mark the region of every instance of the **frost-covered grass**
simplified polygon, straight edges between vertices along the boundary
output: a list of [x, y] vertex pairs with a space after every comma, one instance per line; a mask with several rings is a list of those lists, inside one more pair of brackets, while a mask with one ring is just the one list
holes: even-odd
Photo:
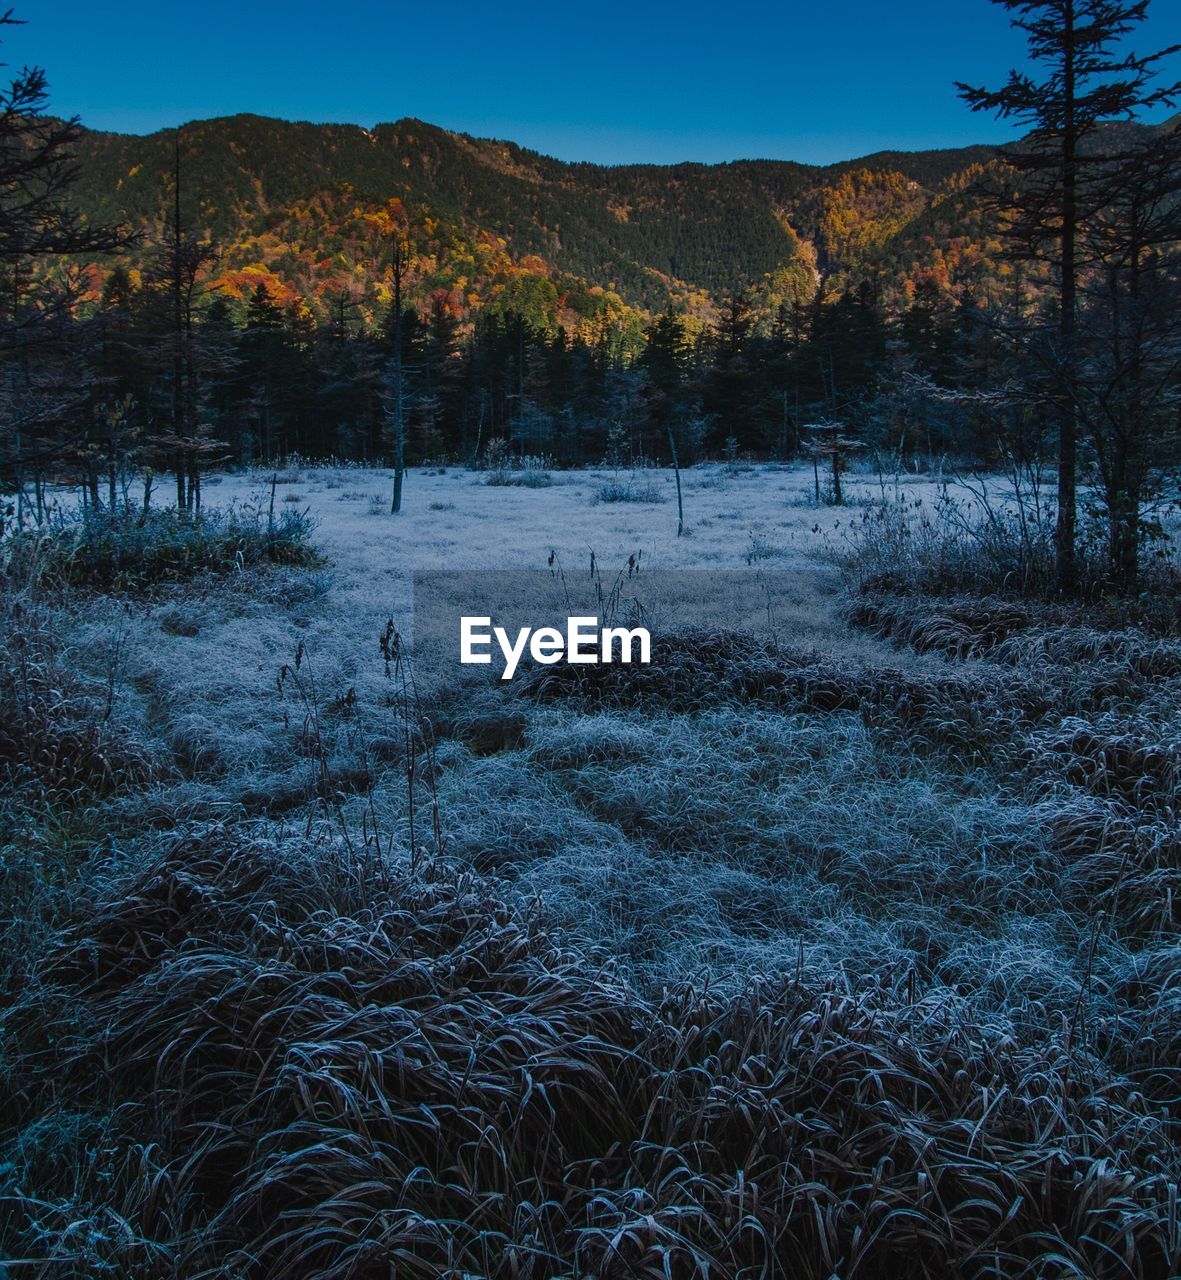
[[[872, 503], [846, 530], [841, 545], [832, 550], [861, 585], [923, 595], [974, 595], [1052, 601], [1058, 598], [1053, 507], [1046, 495], [1018, 500], [999, 483], [991, 491], [979, 481], [967, 489], [940, 491], [933, 503], [917, 495]], [[1147, 524], [1136, 581], [1113, 580], [1108, 551], [1108, 527], [1099, 513], [1086, 501], [1076, 551], [1076, 582], [1072, 598], [1092, 604], [1110, 599], [1115, 615], [1130, 621], [1134, 616], [1154, 628], [1181, 631], [1181, 554], [1181, 507], [1166, 503], [1155, 524]]]
[[983, 1032], [946, 1003], [902, 1001], [893, 982], [800, 971], [729, 996], [676, 985], [649, 1001], [614, 974], [609, 959], [570, 950], [481, 878], [430, 863], [414, 868], [358, 858], [338, 842], [186, 833], [144, 873], [112, 877], [45, 955], [37, 978], [10, 1009], [3, 1112], [15, 1131], [2, 1214], [9, 1251], [54, 1274], [283, 1277], [524, 1276], [830, 1276], [860, 1269], [886, 1276], [1013, 1275], [1166, 1276], [1178, 1266], [1169, 1126], [1153, 1105], [1087, 1056]]
[[624, 479], [613, 479], [601, 484], [594, 493], [596, 501], [609, 504], [617, 503], [656, 504], [665, 502], [668, 495], [664, 486], [649, 476]]
[[[1167, 1276], [1181, 1268], [1176, 1206], [1181, 1045], [1181, 642], [1103, 612], [876, 588], [850, 599], [835, 563], [864, 537], [866, 507], [816, 508], [809, 468], [693, 469], [685, 474], [687, 536], [678, 539], [671, 474], [643, 473], [672, 503], [599, 503], [611, 471], [555, 474], [552, 487], [488, 486], [479, 472], [411, 473], [400, 517], [388, 516], [385, 473], [303, 466], [293, 478], [328, 564], [311, 570], [264, 563], [160, 587], [150, 599], [26, 594], [6, 599], [0, 750], [6, 793], [4, 996], [13, 1009], [1, 1080], [4, 1257], [53, 1258], [65, 1274], [388, 1275], [770, 1276], [784, 1274]], [[586, 575], [592, 553], [608, 575], [639, 552], [647, 569], [703, 569], [701, 592], [660, 631], [651, 668], [533, 668], [512, 684], [455, 681], [427, 652], [413, 654], [419, 698], [378, 648], [386, 619], [409, 616], [414, 570], [536, 568]], [[735, 582], [796, 570], [760, 635], [741, 633]], [[258, 502], [258, 477], [224, 476], [217, 502]], [[934, 483], [898, 483], [911, 517], [941, 497]], [[850, 477], [852, 498], [882, 498], [877, 477]]]
[[[570, 575], [581, 574], [592, 555], [610, 568], [639, 551], [652, 566], [703, 568], [718, 587], [689, 611], [694, 625], [733, 627], [725, 584], [768, 568], [792, 571], [792, 600], [774, 622], [783, 649], [837, 664], [808, 677], [832, 695], [766, 709], [708, 695], [702, 706], [670, 707], [646, 693], [634, 706], [603, 712], [493, 695], [488, 717], [518, 726], [494, 753], [467, 733], [441, 734], [439, 790], [451, 849], [485, 871], [502, 872], [523, 895], [538, 889], [565, 926], [615, 950], [643, 982], [710, 967], [715, 981], [743, 980], [752, 965], [774, 969], [803, 951], [862, 973], [899, 967], [1001, 1010], [994, 985], [970, 981], [972, 947], [1028, 949], [1033, 929], [1061, 996], [1050, 1002], [1047, 1020], [1068, 1009], [1080, 990], [1086, 923], [1061, 912], [1044, 795], [1024, 784], [1021, 734], [1047, 726], [1022, 721], [1018, 702], [1059, 697], [1045, 662], [1022, 675], [1019, 697], [992, 698], [989, 685], [1019, 687], [993, 654], [931, 642], [940, 632], [990, 637], [999, 624], [940, 610], [918, 636], [913, 605], [888, 626], [881, 606], [847, 626], [837, 572], [822, 562], [864, 534], [864, 510], [800, 507], [813, 482], [809, 468], [693, 469], [687, 472], [689, 537], [678, 538], [667, 507], [598, 503], [597, 493], [613, 472], [568, 472], [549, 490], [488, 486], [480, 471], [412, 471], [401, 516], [372, 518], [348, 498], [356, 471], [306, 466], [292, 474], [329, 566], [312, 572], [263, 566], [237, 571], [228, 581], [173, 586], [129, 622], [121, 608], [92, 600], [69, 619], [69, 643], [85, 668], [118, 637], [119, 716], [140, 725], [168, 766], [157, 806], [212, 820], [237, 812], [288, 818], [324, 789], [316, 771], [327, 762], [356, 818], [367, 803], [404, 839], [403, 732], [376, 644], [386, 620], [411, 618], [411, 573], [420, 568], [545, 568], [552, 552]], [[876, 682], [939, 718], [935, 739], [886, 727]], [[262, 509], [268, 495], [258, 476], [226, 475], [217, 502]], [[306, 702], [274, 681], [298, 649], [317, 707], [313, 745]], [[424, 652], [414, 658], [431, 716], [450, 698]], [[910, 507], [939, 501], [939, 486], [919, 478], [894, 485]], [[931, 693], [945, 661], [968, 656], [973, 680]], [[564, 763], [545, 744], [568, 738], [567, 756], [603, 728], [605, 740], [581, 763]], [[848, 479], [853, 497], [882, 496], [877, 476]], [[673, 905], [650, 911], [650, 885], [677, 886]], [[922, 942], [921, 918], [948, 935], [933, 951]], [[1063, 670], [1098, 668], [1085, 653], [1063, 655]], [[958, 955], [958, 970], [928, 963], [928, 952]], [[646, 470], [644, 483], [671, 489], [671, 474]], [[1129, 709], [1151, 692], [1152, 682], [1125, 692]], [[378, 471], [362, 473], [370, 492], [390, 478]], [[360, 798], [376, 777], [376, 800]]]
[[[293, 565], [314, 565], [316, 556], [310, 540], [315, 525], [305, 512], [286, 508], [266, 514], [256, 506], [209, 508], [198, 514], [179, 512], [174, 508], [139, 510], [127, 504], [114, 511], [61, 511], [42, 525], [18, 530], [2, 542], [4, 570], [19, 579], [35, 578], [49, 584], [136, 591], [164, 581], [182, 581], [202, 572], [227, 573], [263, 562]], [[287, 498], [298, 503], [296, 494]]]
[[[899, 1277], [1072, 1274], [1166, 1276], [1178, 1266], [1167, 1120], [1091, 1057], [988, 1033], [945, 1002], [907, 1001], [888, 977], [856, 982], [807, 967], [733, 996], [677, 986], [648, 1001], [613, 973], [609, 959], [569, 950], [481, 878], [429, 863], [415, 868], [359, 859], [339, 844], [213, 832], [184, 835], [146, 872], [112, 877], [45, 955], [36, 987], [23, 991], [8, 1016], [9, 1064], [54, 1064], [3, 1095], [9, 1124], [35, 1114], [11, 1143], [3, 1214], [10, 1251], [63, 1275], [425, 1276], [830, 1276], [854, 1270]], [[1013, 979], [1044, 980], [1033, 963]]]

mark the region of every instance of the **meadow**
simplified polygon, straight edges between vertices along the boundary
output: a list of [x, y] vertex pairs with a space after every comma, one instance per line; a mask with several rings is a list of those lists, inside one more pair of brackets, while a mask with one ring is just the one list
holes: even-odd
[[[412, 469], [400, 516], [390, 517], [388, 471], [312, 464], [207, 478], [204, 502], [273, 527], [284, 511], [301, 513], [316, 555], [229, 555], [220, 565], [138, 581], [121, 564], [106, 585], [9, 557], [4, 609], [3, 1051], [0, 1060], [0, 1257], [13, 1276], [1167, 1277], [1181, 1271], [1179, 1063], [1181, 1051], [1181, 641], [1168, 598], [1058, 605], [970, 588], [948, 568], [959, 544], [940, 543], [946, 590], [925, 581], [938, 529], [976, 527], [1013, 506], [1004, 482], [949, 489], [938, 476], [850, 474], [842, 507], [817, 502], [811, 467], [711, 463], [684, 472], [684, 537], [671, 471]], [[511, 683], [462, 678], [414, 635], [424, 573], [525, 570], [552, 584], [700, 583], [691, 602], [662, 602], [650, 667], [528, 667]]]

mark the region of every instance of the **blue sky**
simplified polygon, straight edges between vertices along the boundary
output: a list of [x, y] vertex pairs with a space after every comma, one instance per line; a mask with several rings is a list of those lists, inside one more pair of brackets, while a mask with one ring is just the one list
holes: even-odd
[[[607, 163], [778, 158], [824, 163], [889, 148], [914, 149], [996, 140], [1007, 135], [996, 121], [969, 113], [955, 97], [953, 79], [994, 84], [1022, 57], [1023, 43], [1002, 9], [986, 0], [783, 0], [779, 3], [613, 0], [591, 4], [387, 3], [347, 0], [338, 3], [144, 0], [15, 0], [26, 26], [7, 31], [3, 57], [11, 64], [35, 63], [48, 69], [55, 112], [78, 115], [91, 127], [142, 133], [197, 118], [247, 111], [295, 119], [373, 124], [412, 115], [452, 129], [513, 140], [559, 158]], [[1148, 48], [1181, 41], [1181, 0], [1154, 0], [1136, 47]]]

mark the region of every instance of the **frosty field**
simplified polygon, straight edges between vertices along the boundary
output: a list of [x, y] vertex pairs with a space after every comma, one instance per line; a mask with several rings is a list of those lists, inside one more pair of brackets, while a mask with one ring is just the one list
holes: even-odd
[[[539, 894], [549, 916], [654, 982], [706, 972], [723, 985], [800, 962], [853, 976], [924, 973], [941, 1000], [965, 1000], [1005, 1019], [1053, 1021], [1080, 1001], [1084, 968], [1128, 963], [1123, 947], [1109, 939], [1090, 957], [1089, 919], [1064, 912], [1057, 880], [1036, 870], [1051, 862], [1062, 794], [996, 779], [987, 743], [967, 742], [949, 756], [907, 733], [883, 734], [862, 714], [840, 709], [820, 715], [724, 699], [685, 713], [656, 696], [626, 708], [554, 705], [434, 670], [431, 651], [411, 649], [413, 670], [439, 742], [437, 790], [448, 850], [463, 862], [505, 878], [524, 900]], [[935, 503], [942, 485], [927, 478], [850, 477], [847, 507], [816, 506], [811, 468], [714, 466], [685, 473], [686, 536], [677, 538], [674, 479], [667, 470], [622, 477], [659, 501], [599, 502], [600, 490], [621, 478], [610, 471], [555, 473], [547, 487], [496, 486], [466, 469], [411, 471], [402, 516], [388, 516], [388, 472], [326, 467], [220, 476], [206, 488], [206, 504], [264, 507], [291, 505], [311, 513], [326, 565], [308, 572], [260, 570], [168, 589], [152, 600], [91, 605], [78, 627], [75, 652], [98, 670], [117, 651], [120, 715], [154, 728], [179, 773], [151, 804], [190, 821], [236, 811], [302, 823], [316, 766], [309, 758], [309, 717], [354, 820], [368, 807], [407, 840], [398, 711], [377, 643], [388, 618], [412, 635], [415, 571], [526, 569], [584, 579], [593, 560], [607, 584], [635, 556], [651, 578], [675, 569], [701, 570], [711, 586], [678, 622], [692, 632], [734, 628], [731, 584], [779, 574], [773, 631], [780, 646], [838, 674], [936, 681], [966, 666], [973, 685], [1004, 699], [1012, 668], [913, 652], [848, 624], [849, 604], [835, 560], [872, 502]], [[276, 692], [276, 677], [300, 647], [306, 693]]]
[[[685, 472], [686, 537], [677, 538], [675, 481], [667, 469], [641, 473], [635, 483], [652, 502], [601, 502], [598, 491], [620, 480], [609, 471], [554, 472], [550, 486], [488, 486], [485, 475], [463, 469], [410, 471], [404, 510], [395, 522], [388, 517], [390, 473], [374, 470], [318, 468], [226, 476], [205, 494], [207, 503], [268, 504], [270, 475], [279, 474], [278, 501], [306, 508], [318, 522], [316, 541], [332, 564], [325, 609], [317, 611], [335, 627], [333, 650], [345, 639], [335, 621], [341, 618], [378, 633], [388, 615], [401, 620], [411, 608], [410, 577], [418, 570], [545, 570], [553, 551], [571, 577], [585, 572], [592, 552], [604, 573], [613, 574], [637, 553], [650, 569], [709, 569], [722, 574], [752, 568], [817, 571], [816, 550], [840, 543], [842, 530], [860, 515], [856, 505], [843, 510], [813, 504], [813, 475], [809, 467], [729, 469], [714, 465]], [[817, 599], [800, 610], [800, 626], [823, 642], [850, 643], [847, 630], [828, 621], [834, 573], [817, 574]], [[922, 479], [903, 484], [907, 492], [932, 499], [938, 487]], [[852, 485], [853, 501], [878, 495], [877, 478]]]

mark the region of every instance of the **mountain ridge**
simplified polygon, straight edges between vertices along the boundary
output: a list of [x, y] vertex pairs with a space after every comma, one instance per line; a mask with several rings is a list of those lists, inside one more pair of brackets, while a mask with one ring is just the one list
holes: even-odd
[[142, 132], [81, 125], [82, 132], [87, 135], [130, 140], [170, 136], [180, 129], [182, 133], [191, 127], [245, 121], [300, 128], [354, 130], [364, 134], [373, 134], [380, 130], [414, 127], [426, 129], [480, 145], [505, 147], [563, 168], [583, 168], [613, 172], [622, 170], [699, 168], [715, 169], [747, 165], [776, 165], [812, 171], [835, 171], [846, 167], [897, 157], [947, 155], [976, 151], [995, 152], [1009, 143], [981, 143], [929, 148], [890, 148], [825, 163], [820, 163], [756, 155], [740, 156], [725, 160], [707, 161], [688, 158], [676, 161], [632, 161], [606, 162], [587, 160], [567, 160], [505, 137], [478, 134], [435, 124], [420, 117], [406, 116], [365, 125], [352, 121], [323, 121], [305, 118], [297, 119], [247, 111], [191, 119], [178, 126], [166, 126]]
[[[812, 295], [819, 272], [835, 290], [866, 283], [902, 301], [928, 276], [946, 290], [982, 284], [1002, 271], [994, 238], [969, 190], [972, 176], [1002, 150], [1001, 145], [883, 152], [822, 166], [778, 159], [610, 165], [561, 161], [507, 140], [477, 138], [410, 117], [377, 125], [296, 122], [245, 113], [189, 122], [180, 128], [183, 221], [222, 249], [219, 284], [233, 300], [261, 284], [279, 300], [324, 309], [326, 297], [347, 288], [368, 321], [389, 303], [389, 280], [374, 233], [385, 217], [403, 222], [413, 258], [409, 292], [415, 300], [437, 299], [463, 321], [484, 306], [511, 307], [546, 327], [650, 315], [667, 308], [707, 319], [740, 290], [769, 311]], [[79, 205], [92, 219], [120, 221], [157, 238], [169, 217], [177, 128], [137, 134], [82, 129], [77, 148]]]

